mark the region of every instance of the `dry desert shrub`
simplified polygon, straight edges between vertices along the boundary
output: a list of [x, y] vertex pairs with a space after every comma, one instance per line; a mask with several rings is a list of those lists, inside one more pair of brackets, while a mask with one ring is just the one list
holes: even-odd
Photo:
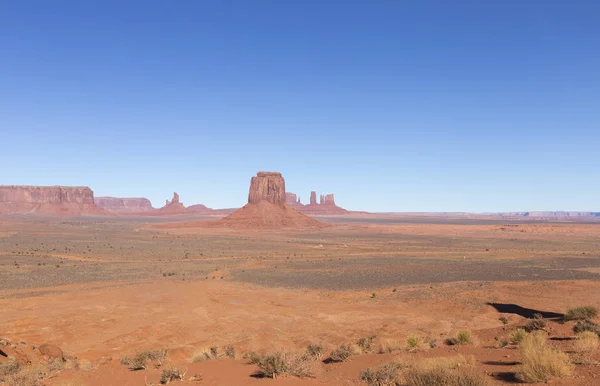
[[224, 352], [226, 356], [232, 359], [234, 359], [237, 357], [235, 347], [232, 345], [228, 345], [224, 347]]
[[180, 369], [176, 368], [172, 368], [168, 369], [164, 369], [162, 372], [161, 377], [160, 384], [169, 384], [170, 382], [183, 380], [187, 371], [181, 371]]
[[360, 379], [365, 382], [370, 386], [395, 386], [400, 385], [399, 380], [399, 372], [400, 366], [395, 363], [389, 363], [381, 366], [375, 369], [369, 368], [361, 372]]
[[340, 345], [330, 353], [330, 355], [329, 360], [333, 362], [343, 362], [347, 360], [353, 355], [355, 354], [355, 352], [350, 345]]
[[572, 321], [587, 320], [594, 319], [598, 314], [598, 308], [591, 306], [583, 306], [580, 307], [568, 309], [563, 320], [567, 321]]
[[528, 332], [538, 331], [541, 330], [545, 330], [547, 326], [547, 322], [543, 317], [541, 314], [536, 314], [535, 313], [534, 318], [528, 320], [527, 324], [526, 324], [524, 329]]
[[449, 369], [442, 367], [436, 367], [430, 368], [424, 367], [416, 367], [407, 370], [404, 375], [404, 381], [403, 385], [408, 386], [484, 386], [488, 384], [486, 376], [477, 372], [471, 368], [468, 367], [456, 369]]
[[379, 342], [377, 352], [380, 354], [392, 353], [396, 351], [403, 350], [404, 346], [402, 343], [397, 340], [391, 339], [386, 339]]
[[536, 332], [526, 336], [523, 340], [519, 347], [521, 355], [521, 365], [517, 373], [517, 378], [527, 383], [546, 382], [551, 378], [556, 377], [563, 377], [569, 375], [572, 370], [572, 365], [567, 354], [558, 350], [548, 347], [546, 340], [546, 335], [542, 332]]
[[39, 386], [45, 375], [44, 370], [40, 367], [34, 366], [22, 368], [19, 372], [9, 375], [6, 379], [6, 386]]
[[574, 346], [576, 351], [582, 353], [590, 353], [597, 349], [599, 345], [600, 340], [597, 334], [593, 332], [589, 331], [585, 331], [577, 335], [577, 339]]
[[598, 334], [596, 335], [600, 335], [600, 325], [590, 320], [580, 320], [582, 321], [577, 321], [577, 322], [573, 327], [573, 332], [577, 334], [587, 331], [588, 331]]
[[358, 347], [360, 351], [360, 353], [364, 354], [371, 353], [373, 350], [376, 337], [375, 335], [370, 335], [372, 336], [366, 336], [362, 337], [358, 340], [356, 344]]
[[512, 345], [519, 345], [528, 334], [528, 333], [525, 329], [519, 328], [510, 333], [509, 335], [509, 339]]
[[[395, 380], [396, 384], [406, 386], [482, 386], [487, 384], [487, 378], [482, 374], [477, 373], [474, 369], [475, 357], [458, 355], [450, 357], [440, 357], [425, 359], [418, 361], [413, 359], [409, 361], [398, 360], [395, 364], [399, 372]], [[389, 385], [395, 385], [393, 382]]]
[[307, 346], [307, 348], [305, 354], [308, 358], [315, 360], [321, 360], [323, 356], [323, 346], [319, 344], [311, 344]]
[[167, 352], [166, 348], [161, 350], [155, 350], [139, 352], [135, 355], [133, 359], [127, 357], [121, 358], [121, 364], [129, 366], [130, 370], [135, 371], [140, 370], [144, 370], [148, 368], [148, 362], [156, 362], [161, 368], [167, 356]]
[[286, 351], [278, 351], [273, 353], [263, 356], [258, 363], [259, 373], [261, 376], [275, 379], [280, 376], [293, 376], [302, 378], [311, 377], [314, 375], [314, 366], [315, 362], [303, 355], [299, 355], [295, 353]]
[[474, 345], [475, 341], [470, 331], [462, 330], [464, 331], [459, 331], [455, 336], [445, 339], [445, 344], [450, 345]]
[[12, 359], [8, 361], [3, 363], [0, 363], [0, 382], [3, 382], [10, 375], [18, 373], [21, 369], [20, 363]]

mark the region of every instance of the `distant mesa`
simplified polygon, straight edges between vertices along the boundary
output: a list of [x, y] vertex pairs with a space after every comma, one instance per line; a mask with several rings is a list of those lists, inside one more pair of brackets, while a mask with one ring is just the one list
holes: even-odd
[[105, 197], [96, 197], [94, 200], [98, 206], [109, 212], [120, 214], [131, 213], [147, 213], [155, 210], [152, 205], [149, 199], [145, 198], [127, 198]]
[[310, 194], [309, 205], [303, 205], [299, 197], [295, 193], [286, 192], [286, 204], [302, 213], [310, 215], [330, 215], [349, 214], [349, 211], [336, 205], [334, 194], [320, 195], [318, 203], [317, 200], [317, 192], [313, 191]]
[[67, 217], [86, 216], [99, 216], [108, 215], [108, 212], [95, 204], [93, 191], [88, 187], [44, 186], [16, 186], [0, 186], [0, 214], [32, 214]]
[[213, 214], [214, 210], [203, 205], [199, 204], [186, 207], [180, 200], [179, 194], [175, 192], [172, 199], [166, 201], [164, 206], [157, 209], [153, 207], [149, 199], [145, 198], [129, 198], [101, 197], [96, 199], [96, 204], [109, 212], [122, 215], [149, 216], [172, 216], [202, 214]]

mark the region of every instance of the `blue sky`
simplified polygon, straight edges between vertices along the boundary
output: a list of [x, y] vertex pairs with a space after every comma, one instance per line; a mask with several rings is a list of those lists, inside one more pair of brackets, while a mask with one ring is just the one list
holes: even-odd
[[185, 204], [201, 203], [214, 208], [244, 205], [250, 177], [260, 170], [282, 171], [289, 189], [307, 201], [310, 190], [336, 194], [337, 203], [350, 209], [377, 211], [445, 211], [600, 210], [600, 3], [596, 1], [369, 1], [343, 0], [127, 1], [0, 1], [0, 184], [89, 185], [97, 196], [146, 196], [158, 207], [177, 190]]

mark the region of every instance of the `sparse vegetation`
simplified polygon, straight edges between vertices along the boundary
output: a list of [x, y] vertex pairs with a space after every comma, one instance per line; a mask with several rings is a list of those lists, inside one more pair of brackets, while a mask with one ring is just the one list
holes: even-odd
[[516, 330], [512, 331], [509, 335], [509, 339], [511, 344], [515, 345], [519, 345], [528, 334], [528, 333], [525, 329], [521, 328], [517, 328]]
[[599, 337], [595, 332], [589, 331], [584, 331], [577, 335], [577, 339], [574, 344], [576, 352], [585, 353], [590, 353], [597, 349], [599, 345], [600, 341]]
[[232, 345], [228, 345], [224, 347], [224, 351], [226, 356], [232, 359], [235, 359], [236, 357], [236, 351], [234, 346]]
[[361, 353], [365, 354], [367, 353], [371, 353], [373, 350], [373, 348], [376, 337], [375, 335], [370, 335], [372, 336], [366, 336], [362, 337], [357, 341], [357, 345]]
[[500, 322], [504, 325], [510, 324], [509, 323], [509, 321], [507, 317], [505, 316], [501, 316], [499, 319]]
[[307, 347], [305, 355], [314, 360], [321, 360], [323, 356], [323, 346], [318, 344], [311, 344], [307, 346]]
[[536, 314], [535, 313], [534, 318], [528, 320], [527, 325], [523, 328], [528, 332], [538, 331], [541, 330], [545, 330], [547, 326], [547, 322], [543, 317], [541, 314]]
[[484, 386], [488, 384], [486, 376], [475, 371], [471, 368], [448, 369], [443, 367], [424, 368], [420, 367], [416, 367], [410, 369], [405, 372], [405, 386], [435, 386], [439, 385], [448, 386]]
[[455, 336], [446, 338], [444, 342], [447, 345], [472, 345], [474, 344], [474, 340], [470, 331], [462, 330], [464, 331], [459, 331]]
[[354, 353], [352, 349], [349, 345], [341, 345], [335, 349], [330, 353], [330, 357], [329, 359], [334, 362], [343, 362], [349, 359]]
[[421, 338], [415, 335], [412, 335], [407, 338], [406, 343], [406, 349], [410, 351], [411, 350], [416, 350], [421, 347], [423, 346], [423, 342]]
[[131, 360], [128, 356], [121, 359], [121, 363], [130, 367], [128, 368], [133, 371], [144, 370], [148, 368], [148, 362], [155, 362], [161, 368], [167, 356], [167, 349], [161, 350], [155, 350], [139, 352]]
[[266, 377], [275, 379], [280, 376], [293, 376], [303, 378], [312, 377], [314, 373], [314, 361], [308, 358], [304, 355], [299, 355], [295, 353], [286, 351], [279, 351], [261, 357], [258, 366], [260, 375]]
[[5, 381], [6, 378], [10, 375], [15, 374], [19, 372], [21, 368], [20, 363], [12, 359], [8, 361], [3, 363], [0, 363], [0, 382]]
[[181, 371], [180, 369], [176, 368], [172, 368], [168, 369], [165, 369], [162, 371], [160, 383], [165, 385], [168, 384], [173, 381], [179, 381], [184, 380], [185, 375], [187, 371]]
[[576, 323], [573, 327], [573, 332], [577, 334], [587, 331], [593, 332], [594, 333], [600, 336], [600, 325], [590, 320], [581, 320]]
[[572, 365], [569, 358], [564, 352], [548, 347], [546, 340], [546, 335], [542, 332], [538, 331], [528, 335], [524, 338], [519, 347], [521, 355], [521, 362], [522, 364], [516, 374], [518, 379], [527, 383], [546, 382], [551, 378], [556, 377], [563, 377], [569, 375], [572, 370]]
[[370, 386], [393, 386], [400, 385], [399, 379], [399, 365], [395, 363], [389, 363], [381, 366], [375, 369], [369, 368], [361, 372], [360, 379], [365, 382]]
[[16, 373], [7, 376], [5, 380], [7, 386], [38, 386], [42, 383], [40, 382], [44, 377], [45, 373], [43, 369], [38, 366], [29, 366], [31, 367], [22, 368]]
[[563, 320], [567, 321], [571, 321], [590, 320], [596, 318], [598, 314], [598, 308], [591, 306], [584, 306], [580, 307], [568, 309]]

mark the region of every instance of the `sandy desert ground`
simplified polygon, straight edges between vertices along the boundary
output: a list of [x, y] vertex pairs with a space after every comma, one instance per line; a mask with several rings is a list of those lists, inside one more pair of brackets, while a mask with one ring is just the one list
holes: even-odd
[[[474, 356], [473, 364], [463, 365], [482, 375], [490, 386], [519, 383], [515, 375], [522, 363], [519, 349], [509, 343], [509, 334], [538, 313], [546, 318], [549, 345], [564, 351], [575, 364], [571, 376], [550, 379], [549, 385], [600, 385], [600, 350], [584, 353], [577, 349], [572, 322], [564, 322], [562, 317], [568, 308], [588, 305], [600, 307], [600, 223], [520, 222], [364, 216], [320, 218], [329, 227], [304, 231], [249, 230], [171, 226], [158, 219], [53, 219], [17, 217], [0, 219], [0, 353], [0, 365], [6, 367], [12, 357], [21, 362], [20, 373], [38, 369], [42, 374], [36, 382], [45, 385], [157, 385], [165, 368], [178, 368], [186, 372], [184, 379], [173, 384], [228, 385], [366, 385], [360, 378], [363, 370], [390, 362], [417, 363], [425, 358]], [[313, 375], [303, 378], [284, 376], [273, 379], [258, 376], [258, 366], [251, 363], [251, 353], [262, 355], [282, 350], [303, 352], [309, 344], [322, 346], [323, 357], [309, 364]], [[150, 364], [146, 370], [131, 371], [123, 358], [143, 351], [168, 349], [166, 358]], [[327, 361], [330, 352], [342, 344], [353, 344], [356, 353], [344, 362]], [[42, 343], [61, 347], [66, 361], [52, 360], [40, 353]], [[473, 344], [446, 345], [445, 340], [460, 331], [471, 331]], [[375, 336], [370, 348], [356, 349], [357, 340]], [[213, 347], [218, 359], [197, 360]], [[418, 337], [418, 347], [406, 348], [410, 336]], [[16, 384], [15, 375], [6, 373], [6, 384]]]

